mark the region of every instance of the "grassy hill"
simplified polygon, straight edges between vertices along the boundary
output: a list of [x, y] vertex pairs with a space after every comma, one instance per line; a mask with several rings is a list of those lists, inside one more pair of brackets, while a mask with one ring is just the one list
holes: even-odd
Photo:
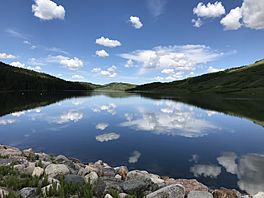
[[183, 80], [170, 82], [171, 83], [162, 83], [158, 82], [137, 86], [129, 91], [150, 92], [155, 92], [167, 94], [220, 94], [224, 95], [247, 96], [264, 96], [264, 60], [260, 60], [250, 65], [229, 69], [219, 72], [201, 75], [201, 76], [189, 78]]
[[93, 88], [88, 84], [84, 86], [82, 83], [76, 82], [72, 82], [63, 80], [50, 75], [30, 70], [21, 68], [14, 67], [1, 62], [0, 63], [0, 91], [36, 91], [47, 91], [70, 90], [92, 90]]

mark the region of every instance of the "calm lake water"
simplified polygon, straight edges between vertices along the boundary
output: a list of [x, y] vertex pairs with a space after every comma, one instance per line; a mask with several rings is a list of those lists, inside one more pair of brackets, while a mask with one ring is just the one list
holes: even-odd
[[[222, 186], [241, 190], [251, 194], [264, 190], [264, 120], [263, 101], [242, 101], [238, 99], [218, 102], [206, 97], [203, 102], [195, 102], [185, 99], [161, 99], [157, 97], [144, 97], [136, 95], [121, 93], [107, 93], [95, 92], [84, 96], [65, 99], [48, 97], [41, 99], [42, 96], [16, 98], [9, 96], [2, 97], [1, 105], [0, 130], [0, 143], [16, 146], [22, 148], [32, 148], [37, 151], [42, 151], [54, 154], [62, 154], [80, 159], [85, 162], [92, 162], [101, 159], [112, 166], [125, 165], [132, 169], [143, 169], [153, 173], [179, 178], [194, 178], [213, 188]], [[220, 109], [219, 111], [211, 109]]]

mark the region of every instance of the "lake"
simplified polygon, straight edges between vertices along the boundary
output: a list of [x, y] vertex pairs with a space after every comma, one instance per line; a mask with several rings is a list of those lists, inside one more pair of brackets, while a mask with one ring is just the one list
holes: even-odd
[[0, 120], [0, 143], [15, 146], [21, 148], [32, 148], [36, 151], [42, 151], [52, 154], [62, 154], [80, 159], [84, 162], [93, 162], [100, 159], [112, 166], [126, 165], [130, 169], [143, 169], [153, 173], [176, 178], [194, 178], [211, 187], [222, 187], [233, 188], [253, 194], [264, 190], [264, 109], [263, 100], [225, 99], [217, 97], [205, 97], [201, 96], [185, 97], [163, 97], [152, 94], [143, 94], [139, 95], [120, 92], [93, 92], [72, 96], [61, 94], [51, 96], [40, 93], [36, 94], [22, 93], [1, 95]]

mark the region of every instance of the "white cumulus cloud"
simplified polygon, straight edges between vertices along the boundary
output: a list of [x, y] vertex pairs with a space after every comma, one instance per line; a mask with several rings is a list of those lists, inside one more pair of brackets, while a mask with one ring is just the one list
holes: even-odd
[[81, 75], [76, 74], [74, 75], [70, 78], [74, 81], [84, 81], [85, 79], [85, 77]]
[[242, 25], [240, 21], [242, 17], [242, 15], [241, 8], [239, 7], [236, 8], [231, 10], [230, 13], [225, 16], [220, 22], [225, 28], [227, 30], [235, 30], [239, 29]]
[[15, 62], [13, 62], [9, 64], [15, 67], [24, 68], [24, 69], [33, 70], [38, 72], [41, 71], [42, 68], [39, 66], [33, 67], [25, 65], [25, 64], [18, 61]]
[[17, 57], [13, 55], [11, 55], [13, 54], [0, 53], [0, 59], [14, 59]]
[[100, 57], [104, 58], [109, 56], [109, 54], [104, 50], [98, 50], [97, 52], [96, 50], [96, 54], [99, 58]]
[[42, 20], [63, 19], [64, 19], [65, 15], [65, 10], [63, 6], [62, 5], [58, 5], [54, 2], [50, 0], [35, 0], [35, 2], [32, 6], [32, 11], [34, 14], [34, 16], [39, 18]]
[[79, 69], [84, 66], [83, 61], [76, 57], [72, 58], [60, 55], [57, 56], [53, 56], [49, 55], [47, 59], [48, 62], [53, 62], [58, 63], [66, 67], [71, 70], [77, 70]]
[[128, 162], [131, 164], [137, 163], [140, 157], [141, 157], [141, 153], [137, 151], [134, 151], [129, 158]]
[[104, 130], [110, 125], [107, 123], [99, 123], [96, 125], [96, 129], [99, 130]]
[[8, 119], [0, 118], [0, 125], [6, 125], [15, 123], [17, 121], [14, 119]]
[[109, 77], [111, 78], [116, 77], [117, 74], [116, 69], [117, 71], [117, 67], [113, 65], [113, 66], [110, 67], [105, 70], [104, 70], [100, 68], [96, 68], [92, 69], [92, 72], [96, 74], [98, 74], [102, 76]]
[[134, 28], [139, 29], [143, 27], [143, 26], [142, 22], [141, 22], [139, 17], [135, 16], [130, 16], [130, 20], [129, 20], [131, 24], [132, 24]]
[[83, 118], [83, 113], [82, 113], [78, 111], [70, 111], [66, 112], [62, 114], [57, 118], [56, 118], [55, 122], [58, 124], [62, 124], [70, 122], [77, 122]]
[[167, 0], [147, 0], [149, 11], [150, 9], [151, 14], [155, 17], [157, 17], [164, 13], [166, 4], [167, 4]]
[[207, 177], [216, 178], [219, 174], [220, 176], [221, 171], [221, 167], [214, 165], [198, 164], [191, 167], [190, 171], [194, 174], [195, 177], [202, 177], [200, 176]]
[[219, 17], [225, 14], [225, 9], [221, 2], [216, 1], [215, 3], [210, 3], [210, 2], [206, 5], [202, 3], [203, 2], [198, 3], [197, 8], [196, 6], [193, 10], [193, 13], [197, 15], [198, 17], [213, 18]]
[[116, 40], [112, 40], [108, 38], [103, 37], [99, 37], [101, 38], [96, 39], [96, 44], [101, 45], [103, 46], [112, 48], [117, 47], [122, 45], [120, 41]]
[[201, 27], [203, 24], [202, 20], [200, 19], [202, 18], [197, 18], [199, 19], [192, 19], [193, 26], [197, 28]]
[[207, 70], [207, 73], [213, 73], [221, 71], [225, 70], [221, 68], [220, 69], [212, 67], [211, 65]]

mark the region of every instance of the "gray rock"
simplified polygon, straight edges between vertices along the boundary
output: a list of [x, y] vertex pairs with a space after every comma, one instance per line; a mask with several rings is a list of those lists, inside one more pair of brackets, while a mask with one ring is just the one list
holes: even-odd
[[120, 180], [114, 179], [116, 178], [112, 178], [106, 177], [107, 178], [101, 177], [103, 178], [98, 178], [98, 179], [93, 186], [93, 191], [95, 196], [98, 197], [104, 197], [107, 193], [111, 193], [113, 191], [119, 192], [123, 192], [121, 187], [120, 186]]
[[110, 194], [106, 194], [104, 198], [113, 198]]
[[80, 176], [76, 175], [66, 175], [64, 180], [65, 180], [66, 183], [80, 184], [84, 184], [85, 182], [84, 178]]
[[51, 164], [47, 166], [45, 170], [45, 174], [51, 177], [55, 177], [61, 175], [66, 175], [70, 173], [70, 171], [66, 165], [64, 164]]
[[187, 197], [188, 198], [213, 198], [213, 195], [211, 193], [203, 191], [193, 191], [189, 192], [189, 193]]
[[118, 174], [123, 178], [121, 179], [125, 179], [127, 176], [128, 172], [128, 168], [126, 166], [122, 166], [117, 169], [117, 174]]
[[22, 189], [21, 189], [19, 194], [21, 194], [19, 195], [23, 198], [35, 198], [36, 196], [36, 188], [27, 187]]
[[152, 188], [151, 183], [151, 181], [147, 179], [131, 179], [124, 181], [121, 186], [124, 192], [129, 194], [138, 193], [142, 193], [151, 189]]
[[175, 184], [168, 186], [160, 189], [152, 193], [147, 195], [146, 198], [184, 198], [185, 196], [185, 190], [183, 186]]
[[119, 180], [122, 180], [122, 176], [118, 174], [114, 176], [116, 177], [115, 178]]
[[15, 163], [18, 162], [14, 159], [9, 159], [11, 158], [6, 159], [4, 158], [0, 158], [0, 166], [7, 166], [13, 164], [11, 163]]
[[102, 171], [103, 172], [102, 176], [107, 177], [114, 177], [115, 175], [115, 170], [112, 168], [103, 168]]
[[58, 163], [62, 164], [66, 162], [70, 161], [68, 158], [63, 155], [59, 155], [55, 157], [55, 161]]
[[91, 182], [89, 183], [94, 184], [98, 179], [99, 178], [96, 172], [93, 171], [91, 172], [85, 176], [85, 181], [86, 183]]
[[0, 146], [0, 156], [6, 156], [4, 157], [10, 156], [8, 157], [13, 156], [21, 156], [22, 154], [22, 152], [17, 148], [9, 146], [1, 145]]

